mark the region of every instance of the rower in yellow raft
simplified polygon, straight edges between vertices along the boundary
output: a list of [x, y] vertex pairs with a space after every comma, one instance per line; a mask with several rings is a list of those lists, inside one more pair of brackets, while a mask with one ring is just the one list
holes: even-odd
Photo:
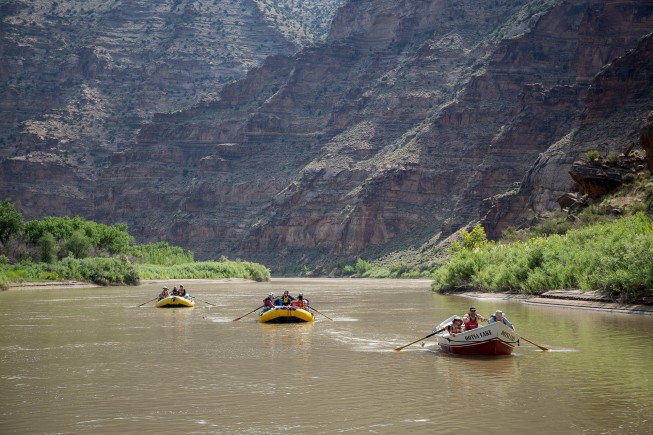
[[290, 295], [287, 290], [278, 298], [274, 299], [274, 293], [270, 292], [263, 302], [263, 308], [259, 315], [259, 322], [264, 323], [293, 323], [310, 322], [314, 321], [314, 316], [309, 310], [309, 301], [303, 297], [302, 292], [296, 298]]
[[163, 287], [163, 291], [159, 294], [159, 299], [156, 304], [156, 308], [174, 308], [195, 307], [195, 300], [187, 293], [182, 284], [178, 290], [175, 286], [171, 293], [167, 287]]

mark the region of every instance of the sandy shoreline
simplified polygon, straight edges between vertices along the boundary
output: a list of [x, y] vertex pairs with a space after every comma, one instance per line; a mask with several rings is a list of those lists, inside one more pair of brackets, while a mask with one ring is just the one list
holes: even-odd
[[575, 309], [596, 310], [632, 314], [653, 315], [653, 305], [640, 303], [626, 304], [611, 301], [594, 291], [582, 292], [579, 290], [554, 290], [535, 296], [501, 293], [466, 292], [449, 294], [449, 296], [457, 296], [475, 299], [488, 300], [507, 300], [523, 302], [527, 304], [544, 305]]
[[[623, 304], [611, 301], [595, 292], [582, 292], [578, 290], [554, 290], [537, 296], [503, 293], [464, 292], [448, 294], [449, 296], [466, 298], [479, 300], [516, 301], [529, 304], [546, 305], [573, 309], [596, 310], [630, 314], [653, 315], [653, 302], [630, 304]], [[73, 281], [61, 281], [57, 282], [41, 282], [10, 284], [6, 290], [30, 290], [68, 288], [97, 288], [102, 286], [83, 282]], [[254, 282], [250, 280], [239, 278], [229, 278], [225, 279], [183, 279], [184, 283], [192, 284], [199, 283]], [[167, 285], [174, 285], [180, 280], [143, 280], [140, 285], [158, 284]]]

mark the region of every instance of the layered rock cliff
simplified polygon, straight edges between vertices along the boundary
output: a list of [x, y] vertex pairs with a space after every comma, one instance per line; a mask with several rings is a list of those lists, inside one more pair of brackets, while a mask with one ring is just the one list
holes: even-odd
[[[216, 98], [222, 86], [239, 78], [270, 55], [295, 53], [302, 45], [321, 37], [338, 4], [335, 0], [322, 9], [323, 16], [295, 14], [281, 15], [272, 22], [258, 1], [248, 0], [202, 2], [195, 0], [136, 1], [8, 0], [0, 4], [0, 184], [0, 194], [16, 198], [28, 216], [56, 213], [94, 215], [92, 195], [95, 184], [103, 182], [97, 176], [111, 153], [133, 143], [140, 128], [156, 112], [173, 112]], [[291, 41], [284, 34], [289, 22], [296, 31], [309, 36]], [[59, 186], [60, 174], [70, 174], [76, 181]], [[306, 0], [307, 10], [315, 9], [313, 0]]]
[[[575, 161], [583, 159], [588, 151], [596, 150], [603, 156], [613, 153], [622, 153], [634, 150], [644, 151], [650, 171], [652, 155], [642, 134], [653, 122], [653, 33], [648, 33], [633, 48], [614, 58], [598, 72], [588, 86], [583, 86], [582, 111], [571, 114], [574, 118], [574, 122], [568, 133], [539, 156], [519, 187], [509, 194], [488, 200], [490, 207], [485, 218], [486, 227], [491, 235], [496, 237], [508, 226], [518, 226], [527, 222], [534, 216], [556, 208], [557, 199], [566, 192], [579, 190], [594, 197], [594, 189], [576, 181], [573, 173], [569, 176]], [[598, 191], [603, 193], [613, 186], [619, 185], [620, 173], [613, 179], [611, 170], [607, 169], [597, 178], [604, 178]]]
[[[198, 257], [239, 256], [287, 270], [304, 266], [326, 270], [336, 261], [360, 256], [370, 258], [440, 239], [486, 214], [486, 225], [495, 233], [532, 211], [552, 207], [558, 193], [569, 190], [572, 182], [566, 171], [587, 143], [579, 135], [591, 125], [602, 125], [588, 136], [599, 142], [601, 133], [617, 126], [622, 132], [609, 134], [608, 144], [626, 136], [640, 122], [651, 95], [634, 86], [612, 86], [623, 79], [606, 79], [607, 71], [636, 52], [650, 58], [645, 37], [653, 28], [653, 6], [644, 1], [553, 0], [549, 1], [507, 0], [488, 1], [362, 0], [349, 2], [338, 11], [326, 41], [291, 55], [269, 56], [261, 67], [250, 69], [243, 79], [224, 86], [216, 97], [186, 110], [157, 114], [140, 131], [136, 143], [120, 146], [98, 170], [86, 215], [104, 222], [125, 221], [141, 241], [163, 239], [194, 250]], [[636, 99], [640, 108], [628, 113], [625, 102], [606, 112], [598, 107]], [[30, 182], [10, 194], [15, 198], [25, 198]], [[640, 83], [650, 80], [650, 71], [643, 69]], [[36, 210], [35, 206], [19, 202], [19, 208]], [[72, 180], [70, 186], [85, 185], [86, 180]], [[67, 212], [83, 210], [72, 203]], [[488, 202], [496, 207], [487, 215]]]

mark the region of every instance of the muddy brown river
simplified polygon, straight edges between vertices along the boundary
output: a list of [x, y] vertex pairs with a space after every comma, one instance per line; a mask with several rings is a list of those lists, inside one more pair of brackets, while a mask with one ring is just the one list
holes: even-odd
[[[200, 301], [192, 309], [157, 309], [150, 303], [136, 307], [159, 293], [162, 284], [92, 289], [16, 290], [0, 292], [0, 434], [163, 434], [337, 434], [341, 433], [510, 434], [649, 434], [653, 432], [653, 316], [619, 314], [432, 294], [427, 280], [275, 279], [268, 283], [179, 281]], [[501, 308], [525, 338], [552, 349], [546, 353], [525, 342], [509, 357], [462, 357], [442, 354], [431, 338], [398, 352], [393, 349], [429, 334], [435, 325], [453, 314], [464, 314], [473, 303], [484, 316]], [[301, 290], [319, 312], [314, 323], [279, 325], [257, 323], [257, 312], [232, 321], [261, 305], [269, 290], [278, 293], [286, 289], [295, 295]]]

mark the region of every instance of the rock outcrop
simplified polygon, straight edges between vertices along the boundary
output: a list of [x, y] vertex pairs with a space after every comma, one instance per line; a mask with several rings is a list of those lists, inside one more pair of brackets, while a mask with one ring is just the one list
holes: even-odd
[[646, 153], [647, 159], [646, 163], [647, 165], [647, 169], [653, 174], [653, 124], [647, 124], [640, 132], [640, 142], [642, 147]]
[[[577, 122], [567, 135], [542, 153], [524, 178], [519, 189], [504, 197], [488, 211], [486, 226], [492, 236], [498, 237], [501, 230], [514, 223], [527, 221], [533, 216], [554, 208], [553, 202], [566, 192], [584, 189], [596, 196], [606, 192], [617, 185], [624, 171], [617, 168], [608, 168], [606, 164], [593, 169], [597, 177], [588, 176], [588, 165], [573, 165], [584, 158], [587, 151], [595, 150], [604, 156], [610, 153], [620, 153], [628, 149], [643, 148], [646, 154], [646, 164], [650, 165], [651, 153], [646, 141], [646, 127], [653, 119], [653, 32], [643, 36], [632, 49], [615, 58], [598, 72], [587, 88], [583, 102], [583, 109], [577, 118]], [[583, 186], [579, 185], [566, 175], [571, 171], [576, 172], [576, 178]], [[650, 18], [653, 7], [646, 6]], [[633, 12], [632, 16], [641, 19], [641, 15]], [[581, 176], [581, 169], [588, 177]]]

